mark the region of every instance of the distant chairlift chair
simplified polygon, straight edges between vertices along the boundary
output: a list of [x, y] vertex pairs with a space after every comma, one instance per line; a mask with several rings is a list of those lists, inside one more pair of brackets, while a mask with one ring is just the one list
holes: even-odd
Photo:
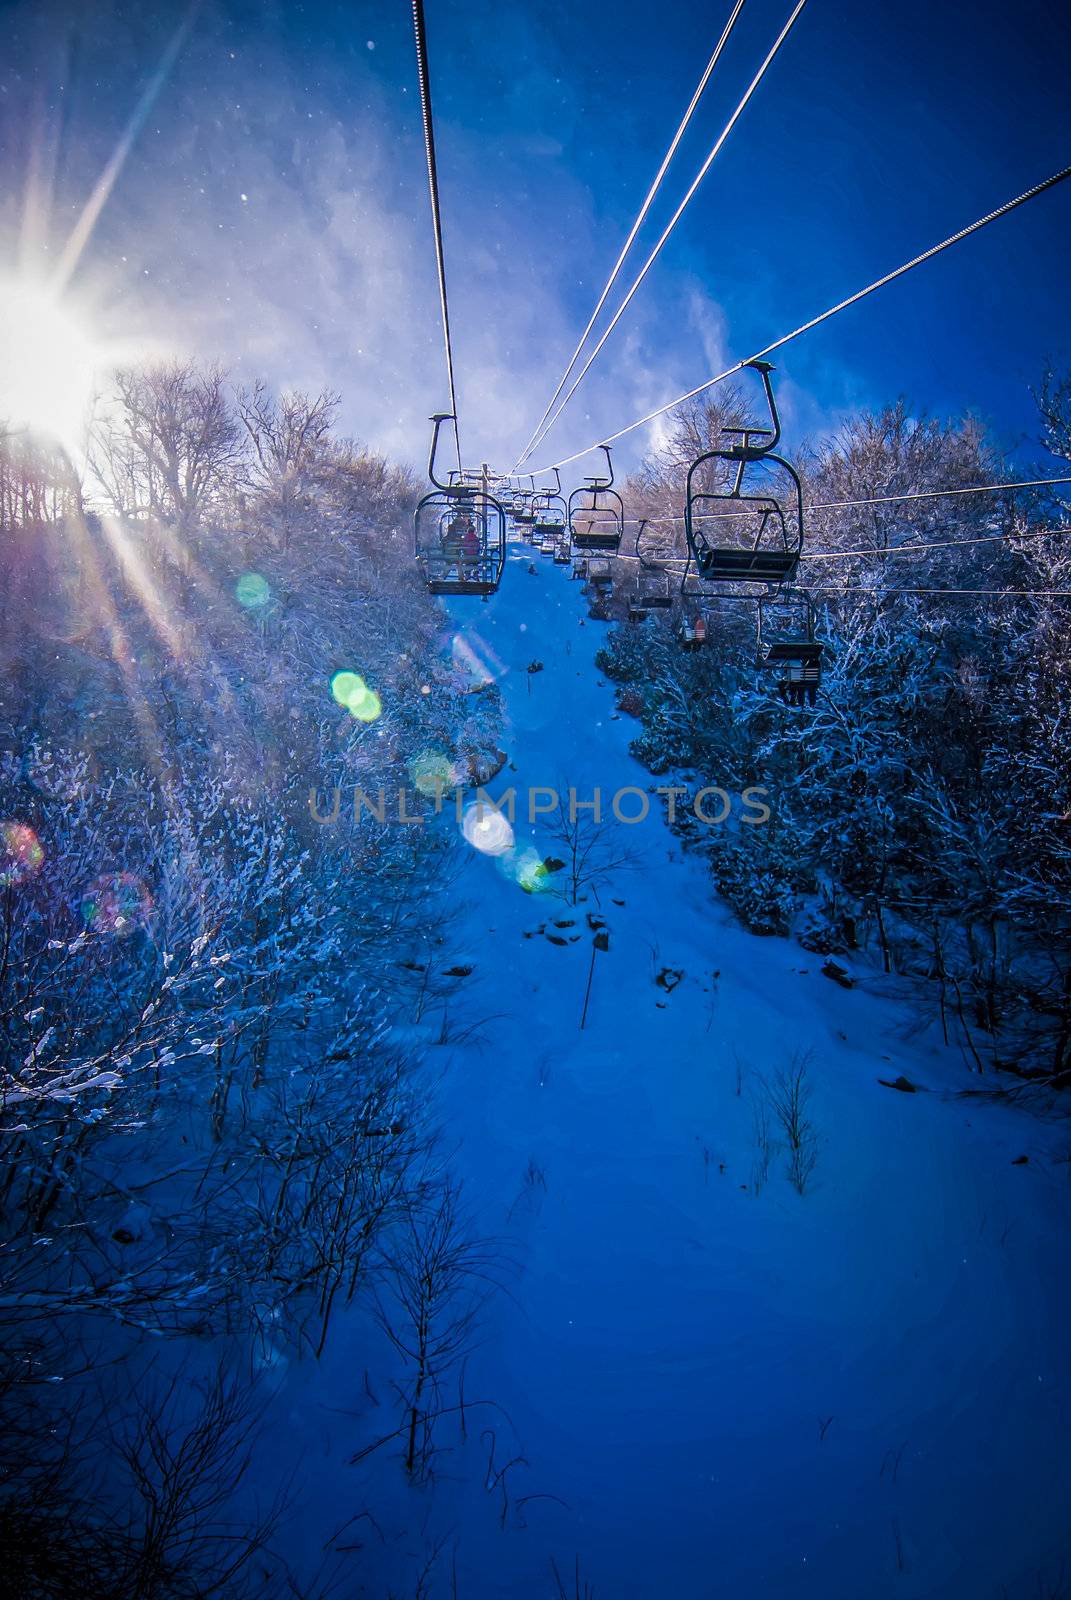
[[672, 551], [663, 546], [650, 553], [643, 548], [643, 537], [649, 519], [642, 519], [639, 524], [636, 539], [636, 555], [641, 565], [640, 590], [640, 604], [646, 611], [672, 609], [671, 577], [666, 564], [672, 557]]
[[814, 706], [821, 682], [824, 646], [815, 636], [815, 613], [808, 596], [798, 591], [788, 592], [759, 600], [758, 623], [758, 665], [760, 670], [779, 669], [778, 692], [783, 702], [794, 707]]
[[513, 519], [524, 535], [526, 530], [531, 530], [533, 537], [537, 537], [537, 527], [538, 517], [536, 505], [537, 495], [534, 485], [534, 481], [530, 479], [531, 488], [516, 491], [513, 515]]
[[567, 503], [561, 493], [560, 473], [555, 467], [556, 488], [537, 491], [533, 500], [534, 522], [533, 533], [539, 539], [552, 539], [557, 547], [566, 531], [568, 519]]
[[678, 634], [678, 640], [683, 650], [692, 652], [700, 650], [706, 645], [708, 637], [708, 629], [706, 617], [703, 612], [698, 611], [692, 620], [686, 618], [681, 624]]
[[589, 588], [596, 599], [609, 599], [614, 592], [613, 574], [609, 561], [600, 559], [588, 559], [587, 566], [586, 580]]
[[641, 566], [635, 591], [629, 596], [627, 616], [630, 622], [644, 621], [652, 610], [668, 610], [672, 608], [673, 600], [670, 575], [664, 563], [671, 558], [672, 552], [663, 548], [652, 554], [643, 549], [643, 537], [649, 519], [642, 519], [638, 526], [634, 553]]
[[419, 501], [414, 520], [416, 558], [430, 593], [442, 595], [477, 595], [486, 598], [498, 588], [504, 567], [506, 544], [506, 519], [502, 504], [481, 485], [487, 480], [483, 475], [453, 473], [445, 484], [435, 476], [435, 457], [441, 423], [452, 420], [451, 414], [443, 413], [431, 417], [434, 426], [427, 474], [434, 488]]

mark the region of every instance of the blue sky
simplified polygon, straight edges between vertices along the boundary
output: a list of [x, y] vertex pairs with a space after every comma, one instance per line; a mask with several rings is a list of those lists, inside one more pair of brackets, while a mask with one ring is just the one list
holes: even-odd
[[[428, 414], [446, 398], [408, 5], [204, 2], [182, 53], [135, 142], [71, 287], [100, 330], [129, 348], [220, 356], [237, 374], [341, 390], [346, 425], [375, 444], [419, 462]], [[811, 0], [626, 317], [548, 441], [542, 460], [589, 443], [805, 319], [1071, 160], [1071, 121], [1066, 110], [1071, 24], [1058, 6], [1028, 2], [1009, 14], [990, 5], [930, 7], [918, 0]], [[606, 6], [426, 0], [464, 441], [467, 455], [508, 467], [542, 410], [728, 14], [729, 4], [652, 8], [630, 0]], [[916, 410], [981, 413], [1005, 443], [1029, 454], [1035, 429], [1029, 392], [1047, 357], [1071, 365], [1066, 259], [1071, 227], [1071, 181], [785, 350], [779, 368], [791, 439], [819, 435], [850, 408], [905, 396]], [[51, 163], [56, 176], [35, 251], [57, 250], [165, 50], [179, 14], [176, 5], [27, 2], [3, 6], [8, 46], [0, 76], [0, 128], [5, 181], [0, 209], [0, 263], [10, 271], [23, 216], [30, 152], [37, 150], [37, 194]], [[749, 0], [639, 242], [652, 244], [789, 12], [789, 0]], [[624, 467], [645, 440], [639, 433], [619, 453]]]

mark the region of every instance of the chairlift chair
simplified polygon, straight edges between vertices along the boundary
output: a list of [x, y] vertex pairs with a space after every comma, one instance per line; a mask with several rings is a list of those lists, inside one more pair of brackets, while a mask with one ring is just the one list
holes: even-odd
[[515, 530], [526, 544], [538, 544], [539, 539], [535, 524], [536, 519], [526, 498], [522, 491], [515, 491], [513, 496], [509, 514]]
[[[759, 583], [772, 587], [792, 580], [803, 548], [804, 524], [802, 486], [794, 467], [774, 451], [782, 432], [769, 375], [773, 368], [769, 362], [757, 360], [745, 364], [760, 373], [770, 414], [771, 428], [750, 425], [722, 430], [725, 435], [738, 441], [702, 453], [690, 466], [686, 481], [685, 528], [688, 545], [700, 578], [706, 582]], [[701, 489], [695, 480], [701, 469], [710, 462], [723, 462], [734, 468], [730, 489]], [[711, 531], [709, 524], [730, 525], [728, 535]], [[787, 478], [788, 495], [772, 492]], [[755, 490], [745, 491], [745, 480], [755, 483]]]
[[782, 699], [789, 705], [814, 705], [821, 680], [824, 646], [815, 636], [815, 612], [808, 596], [798, 591], [788, 591], [769, 597], [760, 598], [758, 605], [758, 668], [779, 670], [778, 690]]
[[589, 559], [587, 563], [587, 582], [595, 594], [600, 598], [609, 598], [613, 593], [614, 586], [612, 570], [608, 561], [597, 559]]
[[672, 608], [673, 598], [671, 591], [669, 574], [664, 572], [660, 576], [656, 574], [648, 574], [641, 586], [643, 606], [651, 610], [668, 610]]
[[610, 446], [600, 445], [606, 456], [608, 474], [605, 478], [591, 477], [571, 492], [567, 502], [567, 517], [570, 536], [574, 549], [618, 552], [624, 531], [624, 508], [620, 496], [613, 488], [614, 478]]
[[700, 650], [708, 643], [708, 628], [706, 616], [700, 611], [692, 618], [687, 618], [682, 621], [678, 634], [678, 640], [682, 649], [692, 652]]
[[484, 474], [451, 473], [444, 484], [435, 474], [435, 458], [441, 423], [453, 420], [451, 413], [440, 413], [432, 417], [433, 431], [427, 474], [434, 488], [418, 502], [414, 521], [416, 558], [430, 593], [441, 595], [478, 595], [486, 598], [498, 588], [504, 567], [506, 544], [506, 517], [501, 503], [482, 486], [487, 481]]
[[533, 489], [528, 491], [517, 491], [512, 515], [514, 522], [522, 528], [534, 528], [538, 519], [535, 507], [535, 493]]
[[665, 563], [671, 553], [663, 546], [655, 553], [648, 553], [644, 546], [644, 534], [649, 522], [646, 518], [640, 520], [636, 535], [635, 554], [640, 564], [641, 571], [638, 583], [638, 604], [643, 611], [671, 609], [673, 602], [670, 575]]
[[552, 535], [557, 541], [565, 531], [568, 520], [568, 511], [565, 499], [561, 493], [560, 473], [555, 467], [556, 489], [545, 489], [537, 492], [532, 503], [535, 514], [534, 531], [540, 535]]

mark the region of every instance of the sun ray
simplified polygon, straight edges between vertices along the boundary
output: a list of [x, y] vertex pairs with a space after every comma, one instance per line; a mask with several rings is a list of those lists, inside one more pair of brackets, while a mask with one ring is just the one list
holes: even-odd
[[58, 294], [66, 287], [76, 267], [149, 114], [170, 74], [192, 28], [203, 0], [191, 0], [165, 50], [158, 67], [141, 94], [109, 160], [105, 166], [63, 249], [52, 284], [53, 290]]
[[[191, 689], [206, 695], [210, 690], [219, 709], [234, 711], [234, 687], [203, 627], [194, 641], [186, 620], [190, 607], [181, 607], [161, 586], [159, 571], [155, 572], [119, 519], [105, 516], [100, 523], [102, 535], [124, 578], [128, 594], [139, 605], [153, 631]], [[241, 611], [232, 590], [221, 585], [213, 575], [204, 569], [184, 546], [179, 546], [182, 564], [198, 602], [201, 616], [206, 620], [230, 605], [234, 613]], [[167, 529], [168, 543], [178, 545], [177, 530]], [[125, 647], [125, 657], [129, 660], [130, 650]]]
[[31, 126], [18, 246], [19, 273], [26, 276], [38, 268], [46, 254], [59, 145], [58, 133], [45, 116], [45, 88], [42, 83], [35, 96], [30, 121]]
[[186, 638], [173, 623], [144, 558], [126, 533], [118, 519], [106, 516], [101, 519], [102, 532], [119, 565], [121, 571], [154, 630], [174, 660], [181, 663], [187, 658]]
[[147, 765], [157, 780], [164, 776], [160, 735], [150, 706], [134, 670], [131, 643], [110, 591], [96, 550], [85, 524], [75, 518], [69, 529], [83, 563], [92, 608], [101, 621], [108, 638], [111, 657], [121, 677]]

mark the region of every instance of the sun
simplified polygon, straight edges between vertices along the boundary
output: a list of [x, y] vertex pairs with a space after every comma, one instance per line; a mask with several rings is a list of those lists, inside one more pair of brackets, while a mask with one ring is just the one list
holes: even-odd
[[17, 279], [0, 281], [0, 422], [50, 437], [72, 453], [78, 450], [98, 374], [106, 364], [104, 353], [71, 303], [33, 282]]

